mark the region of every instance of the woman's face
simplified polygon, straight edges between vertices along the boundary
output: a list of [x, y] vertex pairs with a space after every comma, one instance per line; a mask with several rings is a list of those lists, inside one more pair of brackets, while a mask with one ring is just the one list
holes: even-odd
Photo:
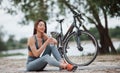
[[45, 29], [45, 23], [42, 21], [40, 21], [38, 25], [37, 29], [39, 32], [44, 33]]

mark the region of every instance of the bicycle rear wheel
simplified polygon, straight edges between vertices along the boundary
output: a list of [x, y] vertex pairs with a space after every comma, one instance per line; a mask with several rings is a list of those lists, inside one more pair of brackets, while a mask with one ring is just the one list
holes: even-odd
[[[64, 57], [67, 62], [71, 64], [73, 64], [79, 66], [84, 66], [88, 65], [93, 62], [97, 55], [98, 51], [98, 45], [96, 40], [93, 35], [92, 35], [89, 33], [85, 31], [81, 31], [81, 33], [78, 37], [78, 33], [77, 35], [76, 32], [71, 33], [67, 38], [66, 41], [64, 48]], [[78, 48], [78, 47], [77, 43], [76, 38], [78, 38], [81, 40], [79, 41], [82, 48], [83, 49]]]

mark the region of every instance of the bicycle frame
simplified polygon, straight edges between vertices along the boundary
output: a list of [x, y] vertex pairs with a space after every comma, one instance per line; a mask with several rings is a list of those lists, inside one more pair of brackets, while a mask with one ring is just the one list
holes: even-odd
[[[63, 18], [62, 20], [57, 20], [60, 23], [60, 29], [61, 29], [61, 32], [59, 33], [56, 32], [55, 33], [53, 32], [53, 36], [55, 34], [55, 36], [58, 36], [56, 37], [57, 38], [58, 44], [57, 43], [58, 51], [59, 51], [62, 58], [65, 59], [65, 61], [66, 61], [71, 64], [78, 65], [78, 66], [86, 66], [86, 65], [89, 65], [90, 63], [93, 62], [93, 60], [96, 58], [97, 55], [97, 49], [98, 49], [98, 46], [97, 46], [98, 45], [96, 40], [94, 36], [88, 32], [84, 30], [82, 30], [80, 28], [83, 25], [81, 20], [81, 18], [82, 20], [85, 20], [82, 18], [81, 14], [79, 14], [77, 12], [73, 11], [74, 16], [73, 17], [74, 18], [73, 23], [70, 26], [65, 34], [65, 35], [63, 35], [63, 30], [62, 30], [62, 21], [64, 20]], [[76, 61], [75, 60], [71, 60], [71, 59], [74, 59], [74, 58], [72, 58], [72, 56], [69, 56], [69, 54], [71, 54], [71, 52], [74, 50], [76, 51], [77, 50], [78, 52], [75, 52], [78, 53], [80, 55], [81, 52], [83, 57], [87, 57], [89, 54], [90, 53], [91, 58], [85, 62], [82, 62], [82, 63], [76, 63]], [[93, 50], [95, 50], [93, 53], [90, 52], [88, 52], [88, 54], [86, 55], [86, 54], [84, 54], [85, 51], [88, 49], [86, 47], [87, 45], [84, 45], [85, 43], [84, 42], [86, 41], [88, 43], [86, 40], [85, 41], [81, 39], [82, 37], [87, 36], [87, 39], [89, 39], [88, 41], [92, 42], [93, 43], [92, 46], [94, 46]], [[79, 26], [77, 25], [77, 20], [79, 24]], [[76, 28], [76, 30], [74, 31], [74, 28]], [[80, 57], [78, 57], [80, 59], [81, 56]], [[82, 41], [84, 41], [83, 43]], [[92, 49], [91, 47], [90, 49]], [[92, 54], [93, 56], [91, 56]], [[83, 59], [82, 57], [81, 59]], [[75, 61], [74, 63], [73, 61]], [[71, 41], [72, 38], [72, 41]], [[73, 43], [71, 44], [71, 43]], [[69, 47], [71, 47], [69, 48]], [[77, 57], [77, 56], [75, 58]], [[51, 33], [52, 34], [52, 33]], [[85, 47], [84, 47], [85, 46]], [[70, 49], [70, 50], [69, 49]], [[71, 50], [72, 49], [72, 50]], [[83, 53], [82, 52], [83, 52]]]
[[[57, 36], [58, 40], [57, 38], [58, 42], [58, 45], [57, 45], [59, 49], [63, 49], [63, 47], [66, 41], [68, 35], [72, 32], [73, 32], [73, 29], [76, 28], [78, 30], [76, 31], [80, 33], [80, 28], [76, 25], [76, 21], [77, 15], [75, 15], [73, 16], [74, 20], [73, 22], [67, 31], [67, 32], [63, 37], [62, 24], [61, 22], [60, 24], [61, 28], [60, 26], [61, 30], [61, 33], [60, 31], [58, 38]], [[78, 38], [76, 38], [77, 44], [79, 44], [78, 47], [79, 48], [80, 43], [80, 39]], [[78, 33], [78, 35], [79, 35], [79, 34]]]

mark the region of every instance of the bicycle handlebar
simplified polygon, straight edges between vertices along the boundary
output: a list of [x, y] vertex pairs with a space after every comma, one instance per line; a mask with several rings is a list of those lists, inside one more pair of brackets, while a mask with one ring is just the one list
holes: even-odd
[[79, 11], [76, 11], [72, 9], [71, 11], [73, 12], [74, 16], [75, 17], [76, 17], [79, 22], [82, 23], [81, 18], [84, 22], [84, 19]]
[[[73, 17], [76, 17], [79, 22], [82, 23], [81, 18], [84, 22], [84, 19], [81, 14], [80, 11], [76, 10], [76, 11], [74, 9], [76, 9], [75, 7], [71, 5], [68, 3], [66, 2], [68, 1], [64, 1], [67, 6], [72, 12], [74, 15]], [[73, 10], [72, 7], [74, 8]]]

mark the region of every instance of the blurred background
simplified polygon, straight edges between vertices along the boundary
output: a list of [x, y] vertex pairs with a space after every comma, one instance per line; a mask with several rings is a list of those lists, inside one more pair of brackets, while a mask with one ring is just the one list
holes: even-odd
[[[64, 18], [63, 27], [64, 34], [66, 32], [70, 25], [73, 21], [73, 14], [70, 9], [71, 7], [73, 11], [75, 9], [79, 11], [80, 11], [84, 19], [85, 19], [84, 24], [85, 28], [91, 32], [97, 39], [99, 44], [99, 54], [120, 54], [120, 0], [98, 0], [100, 1], [94, 0], [0, 0], [0, 57], [19, 58], [23, 58], [27, 56], [27, 47], [26, 42], [27, 44], [27, 38], [33, 35], [33, 31], [34, 23], [36, 20], [40, 18], [46, 21], [47, 23], [48, 30], [47, 31], [48, 35], [49, 35], [51, 31], [55, 31], [59, 32], [59, 25], [56, 20], [56, 19], [60, 19]], [[83, 28], [82, 28], [83, 30], [85, 29]]]

